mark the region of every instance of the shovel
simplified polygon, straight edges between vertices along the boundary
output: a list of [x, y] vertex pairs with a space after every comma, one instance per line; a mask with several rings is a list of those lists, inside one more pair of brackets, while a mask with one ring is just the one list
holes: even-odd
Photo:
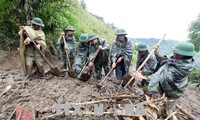
[[[54, 66], [50, 63], [42, 52], [41, 50], [36, 47], [42, 56], [49, 66], [51, 68], [48, 72], [55, 76], [59, 76], [61, 72], [60, 71], [57, 67]], [[27, 37], [29, 37], [31, 41], [32, 41], [35, 46], [37, 46], [36, 42], [29, 36], [27, 32], [26, 33]], [[26, 30], [24, 28], [21, 29]]]
[[[155, 50], [155, 48], [153, 48], [153, 49], [146, 58], [136, 71], [137, 72], [139, 72], [143, 67], [150, 57], [151, 57]], [[128, 88], [126, 87], [131, 84], [132, 82], [133, 84], [134, 77], [135, 79], [134, 74], [131, 78], [129, 77], [130, 78], [127, 83], [124, 87], [124, 88]], [[166, 35], [165, 33], [163, 36], [156, 45], [158, 45], [162, 42]], [[127, 74], [127, 76], [128, 76], [128, 75]], [[130, 74], [130, 76], [131, 76], [131, 75]], [[126, 80], [125, 79], [125, 81], [126, 81]]]
[[[113, 66], [109, 72], [99, 84], [97, 84], [97, 87], [100, 88], [103, 86], [101, 85], [107, 78], [111, 73], [113, 71], [114, 67]], [[114, 62], [117, 64], [119, 62]]]
[[[91, 71], [92, 73], [91, 66], [85, 66], [87, 65], [86, 63], [84, 67], [79, 75], [78, 79], [85, 81], [87, 81], [91, 76]], [[92, 61], [90, 62], [94, 63], [95, 60], [100, 50], [101, 49], [98, 49]]]
[[77, 76], [75, 72], [73, 71], [69, 57], [68, 53], [68, 45], [67, 45], [64, 35], [64, 33], [61, 33], [62, 37], [63, 37], [64, 43], [65, 48], [66, 48], [67, 48], [67, 49], [65, 49], [66, 56], [67, 57], [68, 65], [68, 71], [67, 71], [69, 76], [73, 78], [76, 78]]

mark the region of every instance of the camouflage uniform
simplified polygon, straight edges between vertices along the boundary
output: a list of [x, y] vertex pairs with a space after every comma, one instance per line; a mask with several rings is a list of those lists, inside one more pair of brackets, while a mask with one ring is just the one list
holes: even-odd
[[[138, 53], [136, 65], [136, 70], [137, 70], [149, 54], [148, 49], [146, 44], [139, 44], [137, 47]], [[152, 56], [151, 56], [145, 64], [141, 70], [142, 75], [147, 76], [151, 75], [151, 73], [152, 75], [156, 67], [156, 63], [157, 63], [155, 58]], [[146, 80], [142, 80], [142, 85], [144, 88], [146, 90], [148, 83]], [[140, 52], [144, 52], [143, 56], [142, 54], [141, 56]]]
[[[41, 28], [38, 29], [40, 30], [35, 30], [34, 27], [25, 26], [24, 29], [26, 29], [26, 32], [33, 38], [27, 38], [29, 37], [24, 34], [23, 35], [24, 40], [25, 38], [24, 44], [26, 44], [24, 54], [25, 54], [26, 68], [26, 75], [27, 73], [30, 77], [32, 75], [34, 67], [35, 64], [38, 72], [40, 76], [43, 76], [44, 74], [43, 60], [40, 53], [36, 47], [31, 41], [30, 39], [33, 39], [36, 43], [36, 44], [40, 45], [40, 50], [43, 52], [45, 52], [46, 48], [45, 35]], [[34, 25], [32, 26], [36, 25], [40, 27], [42, 27], [44, 26], [43, 21], [39, 18], [35, 18], [30, 22]], [[32, 35], [31, 32], [28, 31], [32, 31]]]
[[92, 60], [94, 57], [96, 53], [99, 48], [99, 45], [103, 45], [101, 46], [106, 50], [100, 50], [94, 62], [96, 77], [96, 79], [100, 80], [102, 76], [102, 68], [104, 68], [105, 75], [107, 75], [109, 71], [109, 55], [110, 49], [108, 44], [104, 39], [100, 39], [96, 36], [97, 35], [93, 33], [89, 35], [89, 41], [96, 39], [98, 40], [98, 43], [96, 44], [90, 44], [89, 47], [89, 61], [93, 61]]
[[[192, 56], [195, 54], [194, 50], [194, 46], [192, 43], [184, 42], [183, 43], [179, 43], [176, 47], [175, 45], [174, 51], [175, 55], [170, 57], [170, 58], [165, 57], [167, 56], [162, 57], [158, 55], [160, 54], [156, 54], [156, 58], [160, 65], [159, 69], [153, 74], [149, 77], [148, 76], [149, 81], [148, 90], [150, 94], [158, 92], [161, 95], [165, 94], [168, 98], [173, 100], [173, 102], [170, 102], [168, 106], [166, 108], [167, 111], [173, 110], [174, 109], [178, 98], [180, 98], [183, 94], [186, 88], [188, 81], [188, 77], [194, 67], [194, 60]], [[177, 58], [174, 56], [177, 54], [181, 55], [185, 58]]]
[[[125, 38], [125, 42], [123, 43], [120, 42], [118, 38], [118, 36], [114, 42], [113, 41], [111, 52], [111, 61], [112, 63], [117, 61], [118, 58], [123, 57], [123, 60], [119, 63], [117, 64], [115, 70], [116, 68], [116, 72], [117, 80], [120, 80], [121, 82], [123, 75], [124, 77], [125, 73], [129, 71], [129, 67], [132, 59], [133, 51], [131, 40], [130, 42], [126, 36]], [[120, 35], [126, 35], [126, 34], [125, 30], [121, 29], [119, 31], [118, 29], [117, 36]]]
[[83, 67], [86, 63], [86, 62], [88, 55], [88, 49], [89, 45], [88, 42], [88, 38], [87, 34], [81, 34], [80, 38], [79, 39], [78, 48], [78, 52], [76, 57], [75, 66], [75, 73], [79, 74]]
[[[76, 49], [76, 40], [73, 34], [71, 35], [69, 35], [65, 34], [64, 36], [65, 38], [68, 50], [68, 55], [70, 60], [71, 66], [72, 66], [75, 61]], [[67, 66], [67, 59], [64, 47], [64, 41], [62, 36], [61, 38], [59, 38], [57, 43], [58, 55], [58, 59], [63, 61], [63, 63], [62, 68], [63, 66], [66, 70]], [[65, 30], [65, 32], [72, 31], [74, 31], [74, 29], [70, 26], [68, 26]]]

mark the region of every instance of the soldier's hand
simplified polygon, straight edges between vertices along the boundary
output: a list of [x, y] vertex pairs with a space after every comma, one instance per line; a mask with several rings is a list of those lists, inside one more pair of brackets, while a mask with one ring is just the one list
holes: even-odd
[[118, 61], [118, 63], [122, 61], [123, 57], [119, 57], [121, 58], [118, 58], [117, 63]]
[[40, 49], [41, 46], [42, 45], [38, 44], [36, 45], [37, 49]]
[[89, 64], [90, 67], [94, 65], [93, 61], [92, 63], [91, 61]]
[[103, 50], [105, 49], [101, 46], [103, 45], [99, 45], [99, 49], [102, 50]]
[[113, 61], [112, 68], [115, 68], [116, 67], [116, 63], [114, 62]]
[[26, 45], [30, 44], [31, 40], [28, 36], [24, 41], [25, 46]]
[[134, 77], [140, 79], [145, 79], [147, 78], [140, 73], [142, 72], [137, 72], [137, 70], [134, 74]]
[[20, 26], [19, 28], [20, 30], [24, 30], [24, 26]]
[[154, 45], [153, 48], [155, 49], [154, 53], [156, 54], [160, 53], [158, 51], [159, 45]]
[[66, 33], [62, 32], [61, 31], [61, 35], [64, 35]]
[[64, 49], [67, 50], [67, 48], [64, 44]]

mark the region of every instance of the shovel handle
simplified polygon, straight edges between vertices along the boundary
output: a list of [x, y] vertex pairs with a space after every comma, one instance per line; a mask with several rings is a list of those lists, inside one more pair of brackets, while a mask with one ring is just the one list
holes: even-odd
[[[109, 72], [99, 84], [100, 85], [104, 82], [111, 73], [113, 71], [114, 67], [113, 66]], [[117, 64], [119, 62], [114, 62]]]
[[100, 50], [99, 47], [94, 57], [91, 62], [94, 63], [95, 60]]
[[82, 69], [78, 76], [79, 79], [83, 71], [87, 65], [88, 62], [86, 62], [86, 63]]
[[[149, 59], [152, 55], [156, 49], [154, 47], [153, 49], [143, 62], [136, 71], [137, 72], [139, 72]], [[126, 85], [123, 87], [125, 88], [131, 83], [134, 78], [134, 75], [133, 75]], [[156, 45], [159, 45], [164, 39], [166, 35], [165, 33], [163, 36]]]
[[[68, 63], [69, 69], [69, 70], [73, 70], [72, 69], [69, 57], [68, 52], [69, 51], [65, 49], [65, 51]], [[68, 47], [66, 46], [68, 46], [65, 39], [64, 34], [61, 34], [64, 41], [64, 45], [67, 49]]]

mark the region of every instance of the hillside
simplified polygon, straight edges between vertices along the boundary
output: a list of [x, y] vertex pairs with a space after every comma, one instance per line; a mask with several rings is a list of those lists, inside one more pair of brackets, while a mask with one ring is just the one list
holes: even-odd
[[[40, 17], [43, 21], [45, 25], [43, 29], [46, 35], [46, 40], [48, 45], [54, 49], [54, 53], [56, 51], [54, 47], [57, 41], [60, 36], [61, 31], [62, 31], [69, 25], [73, 26], [75, 30], [75, 35], [77, 42], [81, 33], [96, 33], [100, 37], [105, 38], [110, 43], [115, 37], [115, 31], [116, 27], [110, 24], [104, 22], [102, 17], [93, 14], [88, 12], [85, 8], [84, 4], [80, 3], [76, 0], [61, 0], [53, 1], [49, 0], [45, 1], [35, 0], [37, 1], [18, 1], [12, 2], [0, 1], [0, 24], [3, 25], [0, 30], [0, 47], [6, 50], [11, 50], [18, 46], [19, 38], [18, 33], [20, 25], [30, 25], [30, 20], [34, 17]], [[27, 7], [29, 8], [27, 12]]]

